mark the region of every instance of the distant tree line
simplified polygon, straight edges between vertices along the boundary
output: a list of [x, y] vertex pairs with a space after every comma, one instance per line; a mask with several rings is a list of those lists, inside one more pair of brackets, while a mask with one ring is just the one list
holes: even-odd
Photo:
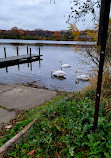
[[94, 30], [91, 30], [79, 31], [79, 36], [77, 39], [76, 35], [78, 34], [78, 30], [74, 30], [68, 29], [70, 30], [53, 31], [37, 29], [33, 30], [25, 30], [19, 29], [19, 28], [15, 26], [16, 27], [13, 27], [9, 30], [0, 30], [0, 38], [3, 39], [17, 39], [34, 40], [50, 40], [67, 41], [79, 40], [82, 41], [95, 41], [94, 37], [93, 36], [91, 37], [92, 36], [89, 37], [87, 33], [88, 32], [90, 32], [90, 34], [94, 32]]

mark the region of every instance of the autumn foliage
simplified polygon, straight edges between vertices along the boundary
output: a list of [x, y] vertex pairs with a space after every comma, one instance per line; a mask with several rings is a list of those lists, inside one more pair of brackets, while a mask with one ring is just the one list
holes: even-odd
[[53, 31], [37, 29], [33, 30], [26, 30], [20, 29], [17, 27], [16, 26], [11, 28], [10, 30], [0, 30], [0, 38], [3, 39], [26, 39], [26, 40], [28, 39], [33, 40], [31, 39], [38, 40], [51, 40], [68, 41], [95, 41], [96, 37], [97, 31], [93, 30], [88, 30], [82, 31], [78, 30], [78, 29], [75, 24], [71, 24], [68, 30]]
[[69, 28], [72, 33], [73, 36], [75, 41], [79, 40], [80, 32], [77, 28], [75, 24], [70, 24], [70, 27]]

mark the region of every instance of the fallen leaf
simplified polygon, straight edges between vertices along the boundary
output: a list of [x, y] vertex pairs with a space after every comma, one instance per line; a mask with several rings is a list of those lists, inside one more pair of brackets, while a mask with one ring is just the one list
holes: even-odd
[[60, 147], [63, 145], [60, 143], [56, 143], [57, 146]]
[[31, 156], [34, 155], [35, 150], [31, 150], [27, 155]]
[[61, 158], [57, 152], [56, 155], [58, 158]]
[[18, 149], [18, 144], [16, 144], [16, 149]]

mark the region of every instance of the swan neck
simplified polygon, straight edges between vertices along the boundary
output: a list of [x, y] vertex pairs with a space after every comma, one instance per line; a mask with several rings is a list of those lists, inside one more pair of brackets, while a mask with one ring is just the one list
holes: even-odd
[[79, 71], [75, 72], [77, 73], [77, 76], [81, 74], [80, 73]]
[[54, 71], [53, 69], [51, 72], [51, 76], [52, 78], [52, 74]]
[[51, 75], [52, 77], [52, 73], [56, 71], [54, 70], [51, 71]]
[[62, 67], [62, 61], [60, 61], [61, 65]]

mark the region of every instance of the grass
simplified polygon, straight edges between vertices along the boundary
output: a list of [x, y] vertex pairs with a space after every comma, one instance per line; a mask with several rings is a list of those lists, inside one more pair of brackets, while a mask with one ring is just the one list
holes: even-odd
[[[25, 158], [29, 157], [36, 158], [34, 157], [41, 158], [72, 158], [70, 157], [79, 158], [107, 158], [111, 158], [111, 122], [110, 103], [111, 99], [110, 83], [110, 79], [107, 78], [105, 74], [106, 80], [103, 78], [103, 86], [100, 107], [99, 114], [98, 127], [94, 133], [93, 128], [94, 115], [95, 93], [95, 88], [91, 85], [84, 90], [85, 91], [69, 94], [65, 93], [56, 97], [40, 106], [30, 110], [28, 110], [18, 118], [19, 122], [11, 129], [2, 131], [2, 135], [0, 145], [4, 144], [7, 140], [14, 136], [17, 133], [25, 126], [34, 119], [37, 118], [37, 122], [32, 126], [28, 134], [25, 139], [22, 139], [20, 143], [16, 144], [15, 148], [9, 153], [7, 157], [12, 158], [21, 158], [19, 157]], [[93, 80], [93, 85], [94, 85], [94, 78]], [[108, 79], [109, 81], [105, 81]], [[107, 109], [106, 107], [107, 104]]]
[[[14, 126], [10, 129], [6, 129], [0, 130], [0, 146], [1, 146], [14, 136], [19, 132], [27, 125], [36, 118], [40, 116], [41, 114], [41, 112], [44, 106], [45, 107], [47, 108], [48, 104], [50, 104], [50, 101], [48, 102], [47, 102], [43, 104], [41, 105], [43, 106], [39, 106], [35, 108], [29, 109], [31, 110], [26, 110], [26, 111], [19, 114], [18, 115], [16, 118], [11, 120], [9, 124], [11, 124]], [[64, 96], [62, 95], [66, 96], [63, 94], [61, 95], [60, 95], [51, 100], [52, 104], [54, 102], [59, 102], [59, 100]]]

